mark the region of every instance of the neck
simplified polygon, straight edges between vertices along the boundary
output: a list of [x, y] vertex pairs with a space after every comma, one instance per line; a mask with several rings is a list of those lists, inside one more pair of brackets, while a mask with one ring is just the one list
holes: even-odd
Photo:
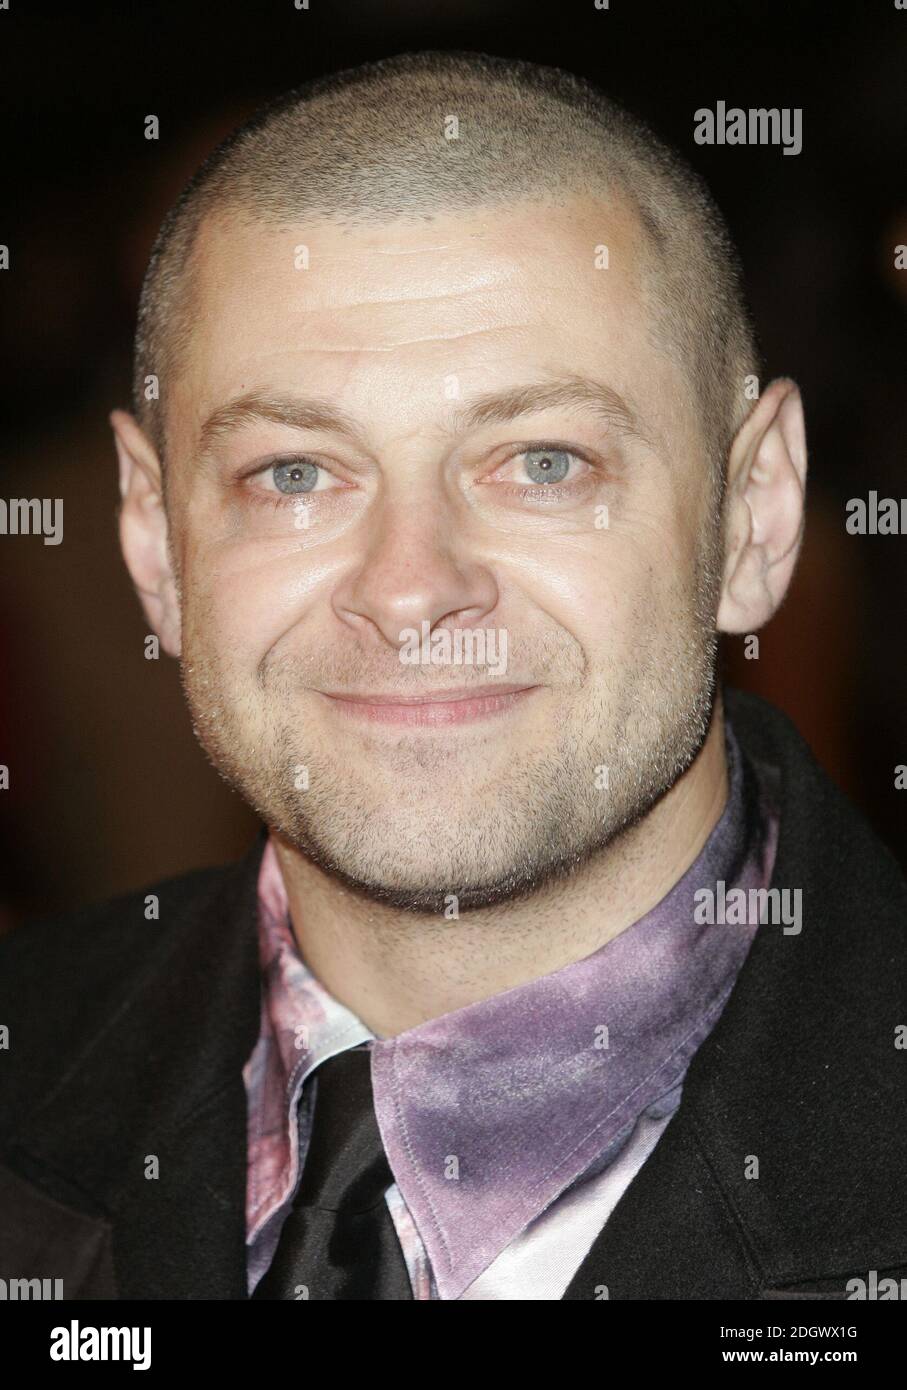
[[707, 737], [694, 763], [642, 820], [569, 877], [544, 886], [522, 900], [468, 912], [455, 921], [440, 921], [436, 915], [414, 915], [365, 899], [326, 874], [280, 836], [273, 837], [287, 893], [296, 940], [307, 965], [331, 994], [359, 1017], [378, 1037], [390, 1037], [428, 1020], [528, 982], [591, 954], [638, 920], [656, 905], [694, 862], [723, 813], [728, 793], [723, 710], [719, 695]]

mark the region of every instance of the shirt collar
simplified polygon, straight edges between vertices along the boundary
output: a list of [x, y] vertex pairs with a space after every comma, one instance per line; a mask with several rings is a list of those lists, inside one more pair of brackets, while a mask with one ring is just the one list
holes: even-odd
[[342, 1051], [375, 1037], [362, 1021], [329, 993], [303, 962], [290, 923], [287, 895], [272, 840], [267, 840], [258, 876], [258, 935], [262, 996], [260, 1036], [243, 1072], [249, 1101], [248, 1174], [246, 1209], [247, 1239], [254, 1243], [294, 1193], [298, 1174], [298, 1139], [297, 1106], [311, 1103], [303, 1084], [320, 1063]]
[[[457, 1298], [507, 1244], [579, 1177], [604, 1165], [621, 1146], [641, 1113], [677, 1088], [689, 1061], [721, 1012], [750, 944], [756, 925], [710, 926], [695, 921], [694, 893], [719, 881], [745, 889], [764, 885], [770, 878], [769, 836], [735, 737], [727, 725], [729, 796], [724, 812], [694, 864], [654, 908], [592, 954], [563, 968], [373, 1044], [372, 1075], [377, 1119], [394, 1177], [424, 1243], [441, 1298]], [[262, 954], [268, 1003], [287, 1080], [281, 1103], [285, 1106], [321, 1059], [375, 1036], [310, 974], [299, 954], [289, 925], [286, 895], [271, 845], [262, 866], [261, 889], [267, 908]]]

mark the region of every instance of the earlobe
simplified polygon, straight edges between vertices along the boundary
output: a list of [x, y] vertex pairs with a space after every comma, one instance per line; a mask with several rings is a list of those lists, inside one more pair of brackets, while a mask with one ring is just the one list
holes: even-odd
[[135, 419], [125, 411], [115, 410], [110, 415], [118, 461], [121, 502], [119, 512], [119, 531], [122, 553], [148, 622], [168, 654], [178, 658], [180, 652], [180, 604], [168, 544], [168, 520], [163, 500], [161, 467], [155, 450]]
[[724, 583], [717, 621], [720, 632], [745, 633], [756, 631], [768, 621], [783, 601], [794, 571], [803, 533], [805, 482], [807, 462], [802, 402], [796, 385], [787, 378], [771, 382], [755, 410], [742, 427], [732, 447], [726, 505], [728, 529]]

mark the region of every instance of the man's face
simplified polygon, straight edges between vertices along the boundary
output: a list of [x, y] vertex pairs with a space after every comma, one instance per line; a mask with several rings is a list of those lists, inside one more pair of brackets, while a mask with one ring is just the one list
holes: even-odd
[[[672, 785], [700, 748], [710, 715], [714, 658], [714, 525], [704, 448], [686, 377], [651, 341], [639, 250], [641, 231], [628, 209], [579, 199], [566, 209], [522, 206], [344, 232], [325, 223], [276, 228], [209, 222], [202, 234], [196, 284], [197, 323], [187, 361], [169, 400], [168, 511], [181, 595], [183, 680], [197, 732], [211, 759], [266, 820], [313, 860], [379, 900], [415, 910], [440, 910], [450, 892], [464, 909], [514, 897], [598, 852]], [[512, 399], [521, 389], [583, 377], [623, 400], [644, 439], [593, 401]], [[202, 425], [218, 410], [255, 392], [281, 408], [283, 421], [227, 413], [202, 447]], [[339, 698], [406, 699], [481, 691], [482, 699], [401, 705]], [[311, 416], [288, 419], [314, 401], [340, 412], [349, 430]], [[466, 414], [479, 398], [509, 396], [510, 419], [499, 408]]]

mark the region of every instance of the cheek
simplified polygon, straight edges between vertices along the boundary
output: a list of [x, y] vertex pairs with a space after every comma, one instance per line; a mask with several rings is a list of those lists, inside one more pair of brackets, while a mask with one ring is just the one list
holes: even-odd
[[259, 511], [201, 487], [187, 500], [178, 541], [185, 616], [191, 621], [202, 613], [222, 639], [235, 642], [238, 655], [246, 648], [254, 655], [268, 651], [286, 631], [321, 606], [348, 549], [326, 524], [307, 528], [300, 513], [267, 507]]
[[577, 694], [596, 685], [602, 668], [619, 670], [625, 666], [638, 608], [629, 595], [625, 567], [616, 565], [606, 542], [589, 536], [537, 547], [531, 560], [527, 559], [511, 575], [520, 598], [506, 609], [514, 629], [514, 639], [543, 657], [549, 640], [553, 643], [551, 677], [555, 684], [574, 688]]
[[665, 485], [617, 515], [609, 532], [610, 543], [609, 562], [615, 577], [629, 595], [651, 606], [650, 619], [657, 622], [659, 614], [675, 608], [677, 595], [694, 590], [702, 540], [702, 522], [699, 501], [665, 479]]
[[532, 597], [582, 644], [590, 661], [600, 654], [602, 660], [617, 660], [647, 632], [676, 620], [679, 594], [688, 584], [693, 572], [694, 550], [687, 533], [651, 509], [625, 508], [618, 514], [610, 514], [607, 526], [590, 535], [538, 551], [533, 561]]
[[285, 543], [278, 550], [242, 543], [208, 544], [202, 539], [186, 546], [184, 555], [183, 614], [189, 643], [208, 650], [216, 646], [220, 664], [240, 668], [252, 668], [280, 641], [283, 634], [303, 620], [314, 599], [309, 595], [318, 585], [317, 569], [297, 553], [287, 554]]

